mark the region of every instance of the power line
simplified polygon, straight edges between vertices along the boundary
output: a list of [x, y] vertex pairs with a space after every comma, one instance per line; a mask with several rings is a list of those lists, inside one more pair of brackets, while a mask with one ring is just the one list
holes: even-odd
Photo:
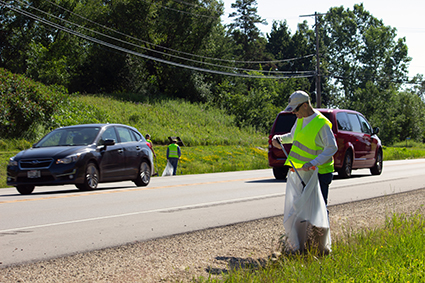
[[[283, 63], [308, 58], [314, 56], [313, 54], [307, 55], [300, 57], [291, 58], [280, 60], [256, 61], [242, 61], [225, 59], [209, 57], [204, 56], [185, 52], [169, 48], [159, 45], [143, 40], [134, 37], [113, 29], [86, 18], [57, 4], [49, 0], [45, 0], [51, 4], [84, 20], [103, 28], [116, 33], [137, 41], [166, 50], [186, 55], [203, 59], [233, 63], [250, 64], [254, 64]], [[162, 52], [160, 51], [144, 47], [140, 47], [153, 52], [160, 53]], [[170, 54], [166, 53], [166, 55], [171, 56]]]
[[9, 7], [7, 5], [4, 1], [0, 0], [0, 4], [1, 3], [6, 7], [18, 13], [31, 18], [35, 20], [53, 27], [64, 31], [92, 42], [100, 44], [111, 48], [117, 50], [140, 57], [151, 60], [170, 65], [180, 67], [197, 71], [231, 76], [249, 78], [279, 79], [295, 78], [301, 78], [310, 77], [313, 75], [301, 75], [295, 74], [288, 76], [275, 76], [253, 75], [234, 73], [225, 72], [201, 68], [197, 67], [174, 62], [154, 57], [144, 54], [125, 48], [117, 46], [81, 33], [60, 25], [54, 23], [31, 13], [24, 11], [21, 8]]
[[[29, 7], [48, 16], [54, 17], [59, 20], [69, 24], [73, 25], [91, 32], [122, 43], [130, 45], [135, 47], [140, 48], [167, 56], [176, 58], [195, 63], [212, 66], [217, 67], [249, 72], [253, 71], [262, 73], [283, 74], [309, 74], [313, 72], [309, 71], [299, 71], [295, 72], [289, 71], [272, 71], [258, 70], [239, 68], [238, 67], [221, 65], [200, 61], [195, 60], [179, 56], [174, 55], [167, 53], [140, 46], [133, 43], [122, 40], [112, 36], [108, 35], [92, 30], [80, 25], [61, 18], [46, 12], [42, 10], [32, 6]], [[21, 1], [17, 0], [17, 1], [24, 5], [27, 5]], [[304, 56], [306, 58], [314, 55]], [[30, 14], [29, 12], [26, 13]]]

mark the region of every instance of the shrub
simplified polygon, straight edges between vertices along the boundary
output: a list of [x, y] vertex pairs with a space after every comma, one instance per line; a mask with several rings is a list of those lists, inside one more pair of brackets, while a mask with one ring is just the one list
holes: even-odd
[[36, 127], [40, 124], [44, 125], [48, 123], [55, 110], [66, 98], [66, 92], [63, 88], [56, 86], [49, 87], [20, 75], [14, 74], [0, 67], [0, 136], [10, 138], [19, 138], [24, 137], [31, 138], [35, 131]]

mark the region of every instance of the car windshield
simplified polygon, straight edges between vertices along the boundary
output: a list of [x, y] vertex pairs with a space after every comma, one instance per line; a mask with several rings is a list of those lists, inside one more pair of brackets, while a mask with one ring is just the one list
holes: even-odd
[[87, 145], [93, 143], [101, 127], [74, 127], [72, 128], [64, 128], [55, 130], [50, 133], [37, 143], [35, 147], [41, 147], [64, 146], [76, 146]]

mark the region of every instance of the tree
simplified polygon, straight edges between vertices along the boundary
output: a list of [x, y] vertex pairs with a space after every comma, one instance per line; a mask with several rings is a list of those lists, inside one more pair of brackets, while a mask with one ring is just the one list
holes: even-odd
[[412, 86], [410, 90], [412, 91], [410, 92], [416, 93], [425, 103], [425, 80], [423, 75], [422, 74], [418, 74], [412, 78], [409, 83]]
[[[284, 71], [290, 73], [287, 75], [294, 74], [309, 76], [311, 78], [301, 80], [297, 79], [301, 89], [311, 93], [315, 88], [313, 75], [315, 70], [315, 63], [312, 56], [315, 52], [315, 39], [314, 32], [308, 28], [306, 21], [298, 25], [298, 30], [292, 35], [287, 25], [286, 21], [282, 22], [278, 22], [274, 21], [270, 34], [267, 35], [268, 41], [266, 47], [266, 51], [271, 54], [273, 60], [282, 61], [275, 64], [275, 68], [280, 71]], [[313, 96], [313, 102], [315, 101]]]
[[[193, 80], [189, 79], [195, 72], [145, 58], [152, 57], [185, 65], [201, 66], [197, 55], [207, 48], [206, 44], [211, 33], [219, 23], [223, 5], [216, 0], [161, 1], [125, 0], [110, 1], [96, 0], [86, 1], [78, 0], [42, 1], [38, 0], [28, 3], [12, 1], [7, 5], [1, 7], [0, 24], [2, 28], [0, 48], [1, 52], [0, 65], [19, 73], [24, 73], [33, 78], [48, 84], [63, 84], [72, 92], [76, 91], [93, 93], [114, 92], [155, 92], [195, 100], [199, 98], [194, 82], [199, 83], [200, 76], [196, 74]], [[130, 55], [127, 53], [137, 53], [145, 56]]]
[[[257, 24], [267, 24], [267, 22], [259, 16], [257, 14], [256, 0], [235, 0], [237, 1], [230, 6], [237, 11], [229, 14], [229, 18], [235, 18], [233, 23], [229, 24], [229, 33], [232, 37], [237, 48], [235, 53], [237, 60], [250, 61], [258, 61], [269, 58], [264, 54], [266, 41], [262, 36]], [[250, 69], [254, 68], [256, 64], [254, 63], [245, 63], [243, 67]]]
[[336, 91], [346, 99], [351, 100], [357, 100], [353, 96], [358, 88], [365, 88], [367, 83], [371, 82], [377, 86], [380, 90], [388, 89], [391, 85], [398, 87], [407, 80], [407, 64], [412, 59], [407, 56], [407, 47], [405, 43], [405, 38], [396, 39], [396, 29], [385, 25], [382, 21], [375, 18], [368, 12], [364, 9], [363, 4], [355, 5], [353, 10], [348, 9], [346, 10], [342, 7], [331, 8], [324, 18], [320, 37], [324, 38], [324, 43], [327, 48], [326, 52], [323, 57], [328, 63], [328, 67], [329, 75], [335, 79]]

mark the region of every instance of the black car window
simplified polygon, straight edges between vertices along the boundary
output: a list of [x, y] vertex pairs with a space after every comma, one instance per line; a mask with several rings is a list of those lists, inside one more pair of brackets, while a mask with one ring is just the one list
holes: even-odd
[[136, 141], [136, 140], [135, 136], [131, 133], [129, 129], [122, 127], [117, 127], [118, 133], [119, 136], [122, 143], [127, 142]]
[[294, 124], [296, 120], [296, 115], [294, 114], [282, 114], [277, 117], [277, 119], [275, 125], [274, 133], [286, 133], [290, 132], [292, 127]]
[[371, 127], [364, 117], [360, 115], [358, 115], [361, 125], [361, 128], [363, 133], [371, 135], [372, 133], [372, 131]]
[[99, 139], [99, 144], [102, 145], [103, 145], [105, 140], [113, 140], [117, 143], [118, 141], [114, 127], [108, 127], [103, 133], [100, 140]]
[[361, 133], [362, 132], [360, 123], [357, 115], [352, 113], [348, 113], [347, 115], [352, 127], [352, 131]]
[[352, 130], [351, 125], [347, 116], [347, 113], [343, 112], [339, 112], [338, 114], [337, 112], [337, 118], [338, 130], [346, 131], [350, 131]]

